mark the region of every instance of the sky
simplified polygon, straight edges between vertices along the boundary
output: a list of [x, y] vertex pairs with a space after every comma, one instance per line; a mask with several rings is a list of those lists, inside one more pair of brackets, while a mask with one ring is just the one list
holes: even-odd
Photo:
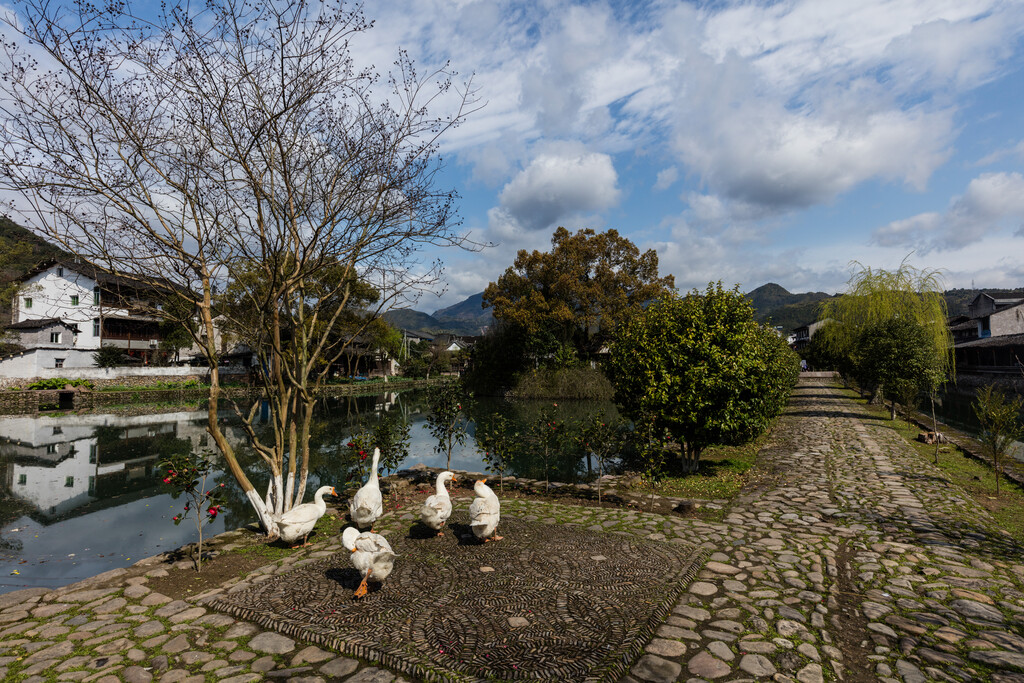
[[[450, 249], [422, 254], [424, 263], [440, 257], [446, 268], [436, 294], [425, 294], [413, 307], [430, 313], [481, 291], [511, 265], [519, 249], [549, 250], [554, 228], [617, 230], [643, 250], [655, 249], [661, 268], [684, 291], [716, 281], [748, 291], [772, 281], [791, 291], [843, 292], [854, 261], [873, 268], [897, 269], [901, 262], [942, 272], [946, 287], [1024, 287], [1024, 0], [746, 0], [742, 1], [378, 0], [363, 6], [374, 27], [350, 41], [356, 62], [385, 71], [404, 48], [423, 74], [446, 65], [457, 73], [456, 84], [470, 79], [478, 108], [440, 141], [445, 167], [437, 182], [458, 192], [462, 231], [488, 248], [472, 252]], [[432, 113], [445, 116], [450, 99], [436, 102]], [[140, 0], [139, 5], [156, 10], [155, 0]]]
[[462, 226], [475, 240], [495, 245], [480, 252], [445, 251], [444, 293], [424, 296], [414, 307], [428, 313], [479, 292], [511, 265], [519, 248], [548, 250], [554, 228], [617, 230], [643, 249], [657, 250], [662, 274], [671, 273], [683, 291], [719, 280], [747, 291], [772, 281], [793, 292], [844, 290], [853, 260], [874, 268], [896, 268], [905, 259], [918, 268], [941, 269], [947, 287], [1024, 287], [1024, 4], [1018, 0], [784, 0], [772, 2], [599, 2], [475, 0], [381, 0], [364, 7], [376, 26], [352, 43], [360, 60], [387, 66], [400, 46], [424, 69], [448, 63], [463, 79], [470, 76], [482, 107], [442, 141], [446, 168], [440, 180], [459, 191]]

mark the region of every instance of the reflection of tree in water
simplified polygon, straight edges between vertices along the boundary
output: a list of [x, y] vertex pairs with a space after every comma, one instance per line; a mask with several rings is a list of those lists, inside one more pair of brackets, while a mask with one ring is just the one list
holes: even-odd
[[[384, 415], [399, 416], [408, 423], [413, 415], [424, 412], [424, 392], [414, 391], [391, 395], [375, 395], [331, 397], [318, 399], [317, 411], [310, 428], [309, 480], [306, 487], [308, 502], [319, 485], [341, 486], [357, 477], [358, 463], [345, 445], [355, 433], [371, 430], [378, 425]], [[224, 517], [226, 528], [236, 528], [248, 524], [254, 520], [249, 503], [231, 476], [222, 476], [218, 481], [226, 484], [224, 494], [226, 503]], [[235, 446], [240, 464], [261, 495], [266, 492], [270, 474], [260, 457], [248, 443], [242, 441]], [[259, 426], [259, 432], [264, 439], [271, 437], [273, 427], [271, 418]]]
[[[31, 512], [31, 506], [23, 500], [12, 495], [6, 491], [1, 491], [0, 496], [0, 526], [6, 526], [16, 520], [26, 516]], [[23, 542], [15, 536], [0, 536], [0, 556], [12, 557], [20, 555], [23, 548]], [[5, 456], [0, 456], [0, 464], [6, 466], [8, 462]]]
[[[554, 418], [563, 424], [559, 451], [551, 457], [549, 464], [551, 481], [576, 482], [590, 479], [593, 475], [592, 465], [588, 468], [586, 454], [577, 439], [573, 438], [592, 416], [597, 415], [610, 422], [618, 419], [618, 411], [611, 401], [570, 401], [558, 402], [556, 409], [551, 401], [529, 400], [508, 401], [497, 398], [480, 398], [477, 403], [471, 416], [476, 422], [498, 412], [509, 419], [509, 431], [520, 434], [517, 444], [509, 454], [506, 474], [512, 476], [543, 479], [545, 465], [542, 450], [527, 437], [530, 426], [537, 421], [545, 410], [549, 410]], [[475, 434], [475, 429], [471, 427], [471, 434]]]
[[[358, 480], [358, 464], [346, 445], [354, 434], [375, 429], [384, 415], [399, 416], [407, 423], [420, 422], [427, 412], [426, 392], [417, 390], [396, 394], [321, 398], [311, 427], [310, 450], [310, 478], [307, 484], [307, 501], [319, 485], [344, 486], [346, 482]], [[549, 401], [508, 401], [492, 398], [478, 399], [470, 417], [474, 420], [468, 430], [475, 446], [475, 421], [499, 412], [509, 418], [511, 431], [526, 434], [528, 424], [537, 419], [543, 409], [552, 407]], [[551, 461], [551, 480], [569, 482], [589, 480], [595, 472], [588, 471], [586, 455], [576, 439], [566, 438], [564, 445]], [[614, 420], [619, 416], [613, 402], [566, 401], [557, 408], [558, 418], [566, 423], [566, 432], [573, 432], [594, 414], [609, 420]], [[225, 528], [237, 528], [254, 521], [249, 504], [231, 476], [223, 476], [218, 480], [225, 483]], [[520, 440], [519, 446], [510, 454], [506, 474], [520, 477], [543, 478], [543, 457], [537, 450]], [[241, 465], [259, 493], [264, 494], [268, 485], [269, 473], [256, 452], [239, 438], [236, 447]], [[258, 428], [268, 437], [272, 426], [269, 419]], [[417, 451], [410, 453], [409, 462], [416, 462], [424, 455]]]

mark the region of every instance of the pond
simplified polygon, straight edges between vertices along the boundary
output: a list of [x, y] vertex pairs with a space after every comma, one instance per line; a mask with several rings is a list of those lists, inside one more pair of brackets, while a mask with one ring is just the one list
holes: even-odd
[[[160, 485], [159, 462], [172, 452], [202, 451], [210, 446], [205, 410], [130, 416], [103, 414], [0, 416], [0, 559], [0, 593], [27, 587], [64, 585], [196, 541], [195, 525], [174, 525], [170, 518], [182, 511], [183, 499], [176, 500]], [[427, 410], [424, 392], [407, 392], [323, 400], [319, 406], [311, 440], [310, 492], [322, 484], [341, 485], [352, 475], [347, 460], [339, 456], [352, 434], [371, 428], [385, 415], [399, 416], [410, 425], [409, 457], [397, 467], [404, 468], [419, 463], [432, 467], [445, 467], [446, 455], [433, 450], [436, 443], [427, 426]], [[204, 528], [204, 537], [253, 522], [256, 518], [232, 476], [222, 474], [218, 480], [226, 484], [226, 512]], [[499, 412], [524, 430], [550, 403], [485, 400], [478, 403], [472, 415], [478, 418]], [[239, 457], [260, 492], [266, 489], [266, 476], [244, 443], [238, 424], [232, 413], [221, 411], [226, 433], [239, 449]], [[466, 443], [453, 449], [451, 468], [482, 473], [486, 467], [475, 439], [475, 423], [469, 423]], [[559, 404], [556, 415], [562, 420], [582, 420], [595, 413], [610, 418], [617, 414], [612, 403], [568, 402]], [[585, 460], [574, 457], [551, 462], [551, 480], [586, 480], [592, 477]], [[543, 479], [543, 463], [529, 452], [508, 464], [507, 474]]]
[[[976, 397], [975, 393], [968, 393], [961, 391], [951, 390], [942, 393], [936, 398], [935, 409], [937, 419], [977, 438], [981, 429], [978, 419], [973, 407]], [[1024, 463], [1024, 444], [1015, 441], [1010, 448], [1009, 454]], [[920, 409], [923, 414], [930, 415], [930, 403], [926, 400], [921, 403]], [[1024, 421], [1024, 412], [1019, 418]]]

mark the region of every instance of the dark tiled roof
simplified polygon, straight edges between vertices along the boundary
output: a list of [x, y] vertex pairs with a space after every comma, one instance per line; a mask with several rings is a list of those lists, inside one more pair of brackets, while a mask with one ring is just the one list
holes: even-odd
[[1019, 334], [1002, 335], [972, 340], [956, 344], [955, 348], [959, 349], [968, 348], [979, 348], [1009, 346], [1024, 345], [1024, 333], [1017, 333]]
[[42, 319], [31, 319], [7, 325], [7, 329], [24, 330], [41, 329], [55, 324], [59, 324], [72, 329], [78, 329], [76, 325], [64, 321], [58, 318], [44, 318]]
[[42, 263], [21, 277], [19, 281], [24, 281], [57, 265], [86, 276], [100, 284], [114, 286], [121, 286], [144, 289], [150, 289], [162, 287], [169, 289], [182, 289], [167, 280], [156, 277], [152, 277], [145, 280], [128, 276], [118, 275], [96, 265], [83, 261], [75, 261], [64, 259], [51, 259]]

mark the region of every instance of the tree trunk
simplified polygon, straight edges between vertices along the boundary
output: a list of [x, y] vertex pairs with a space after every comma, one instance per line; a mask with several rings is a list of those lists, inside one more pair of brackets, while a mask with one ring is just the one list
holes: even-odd
[[[221, 393], [221, 388], [219, 382], [219, 368], [214, 364], [210, 370], [211, 387], [210, 385], [207, 419], [207, 428], [224, 458], [229, 470], [239, 484], [256, 513], [260, 523], [272, 541], [279, 536], [278, 526], [271, 511], [261, 498], [237, 461], [233, 449], [220, 428], [218, 420], [218, 404]], [[277, 473], [276, 478], [280, 479], [281, 474]]]
[[688, 475], [697, 473], [699, 469], [699, 463], [701, 450], [691, 445], [689, 442], [681, 441], [682, 445], [681, 454], [681, 464], [683, 473]]
[[938, 465], [939, 443], [939, 433], [937, 429], [937, 422], [935, 410], [934, 393], [929, 394], [931, 408], [931, 412], [933, 424], [933, 431], [935, 443], [934, 446], [934, 463]]

